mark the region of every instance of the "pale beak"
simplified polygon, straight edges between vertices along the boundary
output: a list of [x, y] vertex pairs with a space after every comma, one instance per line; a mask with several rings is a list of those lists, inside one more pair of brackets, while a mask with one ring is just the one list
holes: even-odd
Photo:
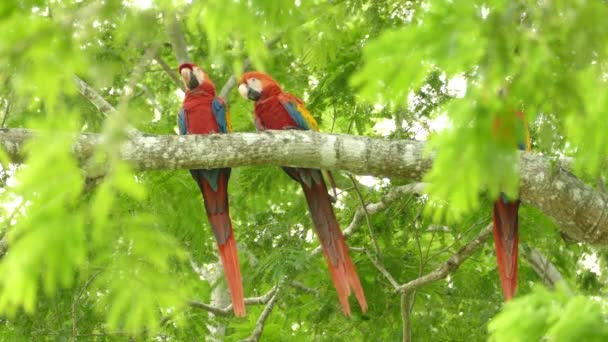
[[238, 90], [241, 96], [246, 99], [249, 97], [247, 95], [248, 91], [248, 86], [244, 83], [243, 83], [238, 86]]
[[192, 90], [196, 89], [199, 85], [199, 83], [192, 70], [188, 68], [183, 68], [181, 71], [181, 75], [187, 88], [190, 90]]
[[244, 83], [239, 86], [239, 93], [240, 93], [242, 97], [249, 99], [249, 100], [258, 101], [261, 96], [261, 93], [253, 89]]

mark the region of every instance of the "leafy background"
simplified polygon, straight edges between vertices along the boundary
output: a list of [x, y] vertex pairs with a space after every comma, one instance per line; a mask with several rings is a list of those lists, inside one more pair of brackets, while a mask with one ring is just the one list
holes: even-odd
[[[244, 339], [252, 333], [264, 305], [251, 305], [246, 319], [210, 315], [188, 302], [214, 300], [226, 287], [218, 276], [215, 244], [204, 215], [199, 192], [186, 170], [137, 173], [118, 159], [117, 148], [131, 126], [149, 134], [174, 134], [182, 95], [161, 64], [162, 60], [175, 71], [178, 63], [168, 28], [176, 18], [185, 38], [191, 59], [206, 70], [218, 88], [250, 58], [255, 68], [271, 73], [287, 90], [303, 98], [324, 131], [427, 141], [438, 157], [426, 179], [431, 185], [426, 196], [404, 195], [370, 218], [348, 239], [371, 309], [346, 320], [341, 311], [323, 259], [310, 253], [317, 246], [301, 191], [278, 167], [248, 167], [232, 170], [230, 198], [247, 297], [260, 296], [276, 285], [296, 281], [303, 286], [284, 286], [264, 327], [264, 340], [401, 340], [402, 312], [400, 297], [364, 251], [371, 253], [400, 284], [432, 271], [471, 239], [491, 220], [491, 202], [501, 190], [514, 197], [518, 181], [516, 168], [504, 168], [505, 161], [516, 164], [514, 143], [491, 134], [494, 120], [513, 121], [513, 112], [522, 109], [531, 125], [534, 150], [549, 156], [575, 156], [577, 175], [591, 184], [604, 184], [608, 124], [603, 113], [606, 104], [607, 3], [600, 1], [358, 1], [209, 1], [192, 3], [176, 1], [13, 1], [0, 2], [0, 101], [5, 127], [37, 128], [41, 136], [27, 144], [28, 157], [24, 165], [10, 164], [2, 153], [1, 234], [10, 247], [0, 260], [0, 337], [4, 340], [37, 339], [157, 340]], [[492, 245], [487, 243], [449, 277], [417, 289], [410, 306], [412, 338], [438, 340], [540, 340], [604, 340], [608, 335], [605, 325], [605, 251], [599, 247], [569, 243], [549, 219], [530, 206], [520, 209], [521, 242], [545, 255], [566, 279], [557, 291], [545, 290], [542, 277], [521, 260], [518, 298], [504, 307]], [[337, 172], [336, 179], [340, 193], [336, 211], [343, 228], [348, 226], [362, 202], [373, 203], [408, 180], [350, 176]], [[97, 160], [106, 164], [106, 176], [93, 186], [70, 153], [70, 143], [79, 132], [100, 132], [105, 138]], [[228, 98], [235, 132], [252, 131], [251, 105], [231, 92]], [[82, 78], [118, 111], [104, 113], [79, 93], [73, 75]]]

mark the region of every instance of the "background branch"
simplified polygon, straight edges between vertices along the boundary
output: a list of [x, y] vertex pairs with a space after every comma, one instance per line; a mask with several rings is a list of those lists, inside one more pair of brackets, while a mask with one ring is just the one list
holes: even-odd
[[172, 69], [162, 57], [157, 53], [157, 54], [154, 58], [164, 71], [170, 78], [176, 86], [185, 92], [187, 90], [186, 89], [183, 83], [177, 75], [177, 69]]
[[529, 263], [529, 264], [535, 271], [547, 286], [554, 288], [559, 282], [568, 293], [572, 293], [572, 291], [567, 284], [562, 276], [553, 263], [551, 263], [547, 257], [534, 248], [529, 246], [524, 246], [520, 250], [521, 257]]
[[373, 228], [371, 221], [370, 214], [367, 208], [367, 205], [359, 188], [356, 179], [349, 172], [348, 176], [350, 180], [357, 195], [361, 205], [358, 209], [362, 209], [367, 223], [369, 234], [371, 240], [377, 257], [381, 259], [381, 251], [374, 233]]
[[276, 291], [272, 295], [266, 306], [261, 314], [251, 335], [247, 339], [241, 340], [244, 342], [257, 342], [260, 338], [262, 334], [266, 320], [270, 315], [279, 295], [281, 291], [281, 287], [277, 287]]
[[[358, 229], [362, 221], [366, 214], [371, 215], [375, 214], [385, 209], [393, 202], [407, 194], [422, 194], [426, 185], [425, 183], [412, 183], [405, 185], [396, 187], [392, 189], [385, 195], [381, 198], [379, 202], [367, 204], [366, 206], [367, 210], [366, 211], [361, 207], [357, 208], [350, 224], [343, 231], [344, 236], [347, 237], [355, 233]], [[313, 250], [312, 254], [316, 254], [320, 252], [320, 246]]]
[[410, 301], [411, 303], [411, 297], [412, 293], [406, 291], [401, 294], [401, 303], [400, 308], [401, 306], [402, 324], [402, 341], [407, 342], [411, 341], [411, 306]]
[[[232, 89], [236, 86], [237, 80], [238, 75], [232, 75], [226, 82], [221, 89], [219, 95], [224, 101], [228, 102], [228, 95]], [[246, 58], [243, 63], [242, 68], [243, 73], [247, 71], [251, 67], [252, 63], [250, 59]], [[277, 42], [279, 41], [281, 35], [279, 34], [274, 38], [265, 43], [268, 48], [273, 46]]]
[[[232, 304], [222, 308], [201, 302], [199, 301], [193, 300], [189, 302], [190, 307], [201, 309], [212, 313], [218, 316], [227, 316], [232, 314]], [[277, 286], [273, 286], [266, 294], [256, 297], [249, 297], [244, 299], [246, 305], [262, 305], [268, 303], [273, 297], [277, 291]]]
[[489, 224], [471, 241], [462, 247], [445, 262], [438, 267], [433, 271], [423, 276], [413, 280], [396, 288], [397, 291], [404, 292], [410, 292], [419, 287], [440, 279], [444, 278], [450, 273], [456, 271], [461, 264], [465, 261], [485, 243], [489, 238], [492, 235], [493, 225]]
[[8, 249], [8, 242], [6, 236], [3, 236], [0, 240], [0, 258], [3, 257], [6, 253]]
[[116, 109], [108, 102], [95, 90], [84, 81], [78, 77], [79, 76], [74, 75], [74, 81], [81, 95], [88, 99], [100, 112], [106, 116], [116, 111]]
[[192, 61], [191, 60], [188, 53], [187, 46], [184, 34], [181, 27], [181, 23], [178, 18], [176, 13], [165, 13], [168, 19], [167, 22], [166, 29], [169, 40], [171, 44], [176, 57], [177, 63], [180, 64]]

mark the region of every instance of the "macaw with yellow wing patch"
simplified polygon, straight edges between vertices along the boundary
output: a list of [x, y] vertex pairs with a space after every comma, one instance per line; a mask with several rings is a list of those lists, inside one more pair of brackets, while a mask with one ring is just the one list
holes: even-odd
[[[494, 239], [499, 273], [504, 296], [506, 300], [510, 300], [516, 291], [518, 270], [518, 211], [520, 203], [519, 199], [513, 200], [508, 199], [504, 193], [494, 202], [493, 215]], [[531, 151], [531, 142], [528, 124], [524, 115], [522, 112], [517, 112], [518, 119], [517, 124], [514, 130], [507, 129], [503, 129], [499, 121], [495, 122], [495, 131], [499, 134], [503, 133], [509, 135], [522, 136], [517, 139], [517, 143], [520, 150]]]
[[[236, 243], [229, 212], [227, 188], [231, 170], [230, 168], [219, 168], [215, 169], [195, 169], [190, 171], [202, 194], [207, 216], [217, 242], [220, 256], [224, 269], [233, 306], [233, 311], [236, 316], [245, 316], [244, 296]], [[223, 100], [217, 96], [214, 85], [202, 69], [193, 64], [188, 63], [179, 65], [179, 72], [187, 88], [182, 108], [178, 116], [179, 134], [203, 134], [228, 133], [232, 130], [229, 112]]]
[[[283, 167], [285, 172], [302, 186], [309, 208], [310, 213], [327, 262], [333, 283], [336, 289], [343, 311], [349, 317], [351, 313], [348, 298], [353, 290], [363, 312], [367, 311], [368, 306], [360, 280], [350, 256], [348, 248], [332, 207], [332, 199], [328, 192], [321, 170], [304, 168]], [[269, 130], [281, 130], [294, 129], [318, 131], [318, 125], [305, 107], [303, 101], [291, 94], [282, 91], [278, 83], [268, 75], [260, 72], [249, 72], [244, 74], [238, 83], [239, 92], [245, 98], [255, 102], [254, 117], [255, 125], [258, 131]]]

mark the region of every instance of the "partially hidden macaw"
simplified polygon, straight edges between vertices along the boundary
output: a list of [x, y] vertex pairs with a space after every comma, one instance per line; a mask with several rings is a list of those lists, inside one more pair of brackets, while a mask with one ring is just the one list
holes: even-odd
[[[332, 207], [332, 199], [329, 194], [321, 170], [315, 169], [283, 167], [284, 171], [293, 179], [301, 184], [317, 234], [325, 256], [334, 286], [337, 292], [344, 314], [350, 317], [351, 313], [348, 298], [353, 290], [363, 312], [367, 311], [368, 306], [360, 280], [350, 256], [348, 248]], [[255, 101], [254, 116], [254, 122], [258, 131], [269, 130], [281, 130], [294, 129], [318, 131], [318, 126], [315, 120], [306, 109], [302, 100], [291, 94], [282, 91], [278, 83], [268, 75], [260, 72], [248, 72], [243, 75], [238, 83], [239, 92], [244, 98]]]
[[[518, 211], [520, 203], [519, 199], [514, 200], [508, 199], [505, 194], [501, 194], [499, 198], [495, 201], [493, 209], [493, 217], [494, 239], [499, 273], [504, 296], [506, 300], [510, 300], [513, 296], [516, 290], [517, 285], [518, 245]], [[515, 133], [519, 150], [531, 151], [531, 142], [528, 124], [524, 115], [522, 112], [517, 112], [518, 119], [515, 130], [507, 130], [509, 135]], [[504, 130], [499, 129], [500, 123], [498, 120], [495, 124], [495, 129], [504, 132]]]
[[[245, 316], [245, 309], [243, 289], [235, 238], [229, 213], [229, 209], [227, 189], [231, 168], [218, 168], [216, 169], [199, 169], [189, 170], [192, 176], [198, 185], [202, 194], [208, 220], [216, 239], [233, 305], [233, 311], [236, 316]], [[187, 89], [181, 110], [178, 116], [179, 131], [181, 135], [190, 134], [202, 134], [225, 133], [231, 132], [232, 128], [228, 109], [221, 97], [217, 97], [214, 85], [202, 69], [193, 64], [187, 63], [179, 65], [179, 72]]]

